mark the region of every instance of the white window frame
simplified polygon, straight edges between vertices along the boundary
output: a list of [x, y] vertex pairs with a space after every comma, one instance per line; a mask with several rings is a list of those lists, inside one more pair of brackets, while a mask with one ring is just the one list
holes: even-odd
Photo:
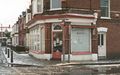
[[37, 13], [43, 13], [43, 0], [42, 0], [41, 1], [41, 5], [40, 3], [41, 6], [39, 10], [40, 10], [42, 11], [38, 11], [38, 5], [38, 1], [40, 1], [40, 0], [38, 0], [37, 1]]
[[33, 15], [36, 14], [36, 4], [37, 0], [33, 0], [32, 3], [32, 11]]
[[43, 0], [41, 0], [41, 12], [38, 12], [38, 2], [37, 4], [38, 0], [33, 0], [32, 5], [32, 11], [33, 15], [38, 14], [39, 14], [43, 13]]
[[99, 40], [98, 38], [99, 43], [98, 41], [98, 46], [103, 46], [105, 44], [104, 41], [104, 37], [105, 37], [104, 33], [99, 33], [98, 36]]
[[58, 23], [54, 23], [52, 26], [52, 31], [57, 31], [55, 32], [59, 31], [58, 32], [63, 30], [61, 29], [57, 30], [54, 30], [54, 27], [58, 26], [57, 25], [61, 27], [62, 28], [62, 26]]
[[61, 2], [61, 7], [59, 8], [52, 8], [52, 0], [50, 0], [50, 8], [51, 12], [53, 10], [61, 10], [62, 8], [62, 4]]
[[110, 16], [110, 0], [108, 0], [108, 17], [101, 16], [101, 19], [111, 19]]
[[[91, 47], [92, 45], [91, 45], [91, 29], [88, 29], [89, 32], [88, 32], [89, 33], [89, 36], [90, 37], [88, 42], [89, 42], [88, 44], [89, 44], [89, 47], [88, 50], [82, 50], [82, 51], [80, 49], [76, 50], [73, 48], [73, 46], [71, 46], [72, 52], [76, 51], [77, 52], [79, 51], [79, 52], [91, 52]], [[72, 38], [73, 35], [71, 35], [71, 45], [72, 45], [72, 44], [74, 40]], [[73, 34], [74, 31], [73, 31], [74, 29], [71, 30], [71, 34]], [[76, 29], [76, 28], [75, 28]], [[76, 31], [76, 30], [75, 30]]]

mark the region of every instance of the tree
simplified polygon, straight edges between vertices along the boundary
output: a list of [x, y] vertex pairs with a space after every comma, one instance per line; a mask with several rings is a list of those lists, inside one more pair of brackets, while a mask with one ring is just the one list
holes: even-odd
[[8, 32], [7, 28], [4, 33], [5, 34], [5, 38], [6, 36], [9, 40], [11, 33], [12, 32]]
[[10, 38], [11, 32], [7, 32], [6, 34], [5, 32], [5, 36], [8, 38]]

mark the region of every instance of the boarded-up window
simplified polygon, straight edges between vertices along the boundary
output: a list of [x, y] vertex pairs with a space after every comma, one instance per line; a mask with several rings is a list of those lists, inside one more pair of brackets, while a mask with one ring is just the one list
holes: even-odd
[[74, 28], [72, 29], [71, 38], [71, 50], [74, 51], [82, 51], [80, 52], [85, 51], [90, 51], [90, 29], [82, 29], [78, 28]]

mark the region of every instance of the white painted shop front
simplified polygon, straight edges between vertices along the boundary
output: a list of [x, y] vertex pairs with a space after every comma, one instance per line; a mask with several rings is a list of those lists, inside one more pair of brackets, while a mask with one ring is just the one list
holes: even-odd
[[[92, 48], [92, 41], [91, 43], [92, 39], [91, 37], [92, 35], [92, 31], [91, 33], [92, 28], [91, 28], [94, 23], [96, 22], [96, 17], [95, 19], [93, 15], [89, 15], [94, 18], [91, 18], [90, 19], [88, 15], [82, 15], [82, 18], [81, 15], [68, 14], [71, 16], [76, 16], [71, 18], [67, 17], [68, 20], [65, 22], [70, 22], [70, 25], [69, 25], [71, 28], [67, 34], [71, 34], [69, 36], [70, 40], [68, 39], [65, 40], [69, 40], [69, 46], [68, 46], [70, 50], [70, 59], [71, 61], [78, 60], [97, 60], [97, 53], [92, 53], [91, 46]], [[46, 59], [50, 60], [53, 56], [54, 49], [55, 50], [59, 50], [55, 48], [59, 48], [57, 47], [56, 47], [58, 43], [61, 45], [61, 49], [59, 46], [61, 54], [61, 55], [60, 59], [63, 60], [63, 52], [64, 48], [66, 44], [64, 42], [64, 36], [62, 36], [66, 33], [64, 33], [64, 29], [61, 28], [60, 30], [55, 30], [51, 29], [51, 53], [45, 53], [46, 50], [45, 49], [44, 52], [39, 51], [41, 50], [32, 50], [36, 47], [32, 48], [34, 45], [34, 43], [32, 47], [31, 45], [31, 49], [29, 53], [35, 57], [41, 59]], [[46, 26], [43, 24], [50, 23], [52, 28], [55, 27], [52, 25], [58, 24], [56, 25], [61, 25], [61, 20], [58, 18], [54, 18], [50, 19], [40, 20], [37, 21], [33, 24], [29, 26], [30, 29], [33, 25], [35, 27], [37, 25], [41, 25]], [[65, 53], [65, 58], [64, 60], [68, 60], [68, 53]], [[45, 37], [46, 32], [45, 31], [46, 31], [43, 26], [43, 29], [41, 30], [44, 30], [44, 35], [42, 33], [42, 37], [43, 35]], [[44, 50], [46, 46], [46, 44], [45, 43], [42, 43], [42, 46], [44, 46]], [[31, 36], [31, 38], [30, 42], [31, 41], [33, 40]], [[41, 43], [39, 43], [39, 46], [41, 46]], [[74, 17], [78, 16], [77, 17], [77, 18]], [[29, 32], [32, 33], [32, 32], [33, 31]], [[46, 40], [45, 38], [44, 41]], [[40, 35], [41, 35], [41, 34], [38, 34]], [[61, 34], [61, 38], [60, 36]], [[56, 35], [56, 39], [55, 37]], [[59, 18], [59, 15], [58, 16]]]

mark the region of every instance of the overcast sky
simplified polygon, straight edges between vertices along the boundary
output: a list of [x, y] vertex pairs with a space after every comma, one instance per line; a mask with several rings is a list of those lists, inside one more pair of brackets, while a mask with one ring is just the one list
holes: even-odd
[[22, 13], [22, 11], [24, 11], [28, 8], [30, 4], [30, 0], [0, 0], [0, 24], [4, 25], [2, 26], [7, 26], [11, 25], [12, 26], [18, 19], [19, 15], [23, 14]]

